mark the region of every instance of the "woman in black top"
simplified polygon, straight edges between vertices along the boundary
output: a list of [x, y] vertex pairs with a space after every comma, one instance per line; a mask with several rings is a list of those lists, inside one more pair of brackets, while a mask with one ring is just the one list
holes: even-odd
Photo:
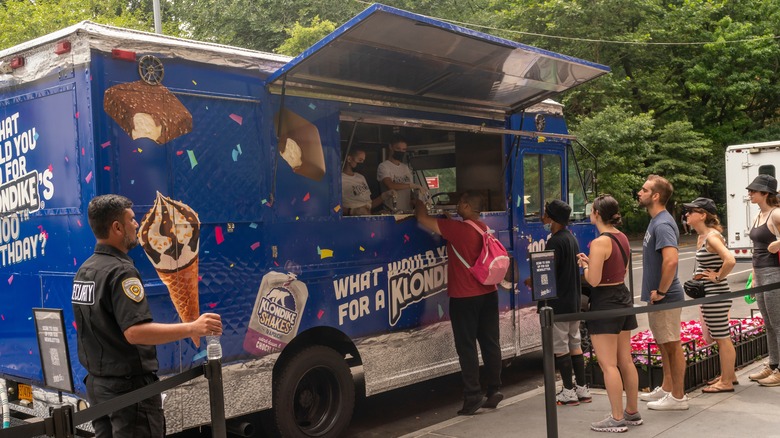
[[[780, 242], [777, 237], [780, 224], [780, 201], [777, 196], [777, 181], [774, 177], [767, 175], [758, 175], [747, 188], [750, 201], [758, 206], [760, 211], [750, 231], [750, 237], [753, 243], [753, 286], [760, 286], [780, 282], [780, 261], [777, 254], [780, 249]], [[780, 372], [777, 367], [780, 362], [780, 290], [772, 290], [755, 294], [757, 303], [763, 317], [766, 330], [769, 355], [769, 364], [759, 372], [749, 376], [750, 380], [755, 380], [764, 386], [780, 386]]]

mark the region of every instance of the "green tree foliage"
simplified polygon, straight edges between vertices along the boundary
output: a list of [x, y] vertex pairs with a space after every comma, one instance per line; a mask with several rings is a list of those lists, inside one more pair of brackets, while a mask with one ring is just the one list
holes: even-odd
[[297, 22], [287, 31], [290, 37], [283, 42], [275, 51], [279, 53], [291, 56], [295, 56], [313, 45], [318, 41], [334, 31], [336, 27], [335, 23], [327, 20], [322, 20], [316, 15], [312, 20], [311, 26], [304, 26]]
[[[2, 0], [0, 4], [0, 49], [4, 49], [77, 23], [84, 20], [90, 20], [99, 23], [148, 31], [154, 30], [152, 13], [150, 9], [147, 14], [142, 8], [133, 8], [131, 4], [117, 0], [100, 1], [88, 0]], [[177, 26], [167, 26], [167, 31], [175, 31]]]
[[598, 158], [598, 192], [612, 194], [618, 201], [624, 213], [636, 209], [635, 191], [640, 188], [649, 172], [647, 163], [653, 152], [653, 136], [654, 122], [649, 113], [635, 115], [627, 108], [620, 106], [610, 106], [593, 116], [582, 121], [577, 132], [580, 139]]

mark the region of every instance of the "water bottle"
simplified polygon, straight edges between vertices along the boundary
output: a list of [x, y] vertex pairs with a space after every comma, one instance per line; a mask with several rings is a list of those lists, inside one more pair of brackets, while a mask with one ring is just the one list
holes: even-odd
[[222, 348], [220, 342], [220, 336], [216, 335], [206, 336], [206, 348], [207, 356], [208, 360], [217, 360], [221, 359], [222, 355]]

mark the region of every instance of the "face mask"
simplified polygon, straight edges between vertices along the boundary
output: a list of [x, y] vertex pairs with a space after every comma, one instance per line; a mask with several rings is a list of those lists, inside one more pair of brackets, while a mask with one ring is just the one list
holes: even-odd
[[406, 152], [400, 151], [394, 151], [392, 156], [393, 156], [394, 159], [398, 161], [402, 161], [404, 157], [405, 153]]
[[364, 163], [356, 163], [354, 167], [353, 166], [353, 171], [360, 173], [362, 173], [364, 169]]
[[544, 223], [543, 226], [544, 230], [549, 232], [550, 230], [551, 232], [551, 223]]

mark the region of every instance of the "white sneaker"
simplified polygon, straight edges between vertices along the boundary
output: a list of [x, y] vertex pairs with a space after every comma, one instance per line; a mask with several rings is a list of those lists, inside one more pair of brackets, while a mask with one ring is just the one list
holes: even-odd
[[592, 402], [592, 398], [591, 394], [587, 385], [575, 385], [575, 391], [579, 402], [584, 403], [588, 403]]
[[640, 400], [648, 402], [660, 400], [664, 397], [669, 393], [665, 391], [659, 386], [648, 393], [640, 393], [639, 398]]
[[689, 410], [688, 397], [684, 395], [682, 399], [677, 399], [670, 394], [672, 393], [669, 393], [661, 399], [657, 401], [648, 402], [647, 405], [648, 409], [655, 410]]
[[564, 386], [556, 396], [556, 401], [557, 405], [567, 405], [574, 406], [579, 405], [579, 400], [576, 392], [574, 388], [570, 389], [566, 389]]

